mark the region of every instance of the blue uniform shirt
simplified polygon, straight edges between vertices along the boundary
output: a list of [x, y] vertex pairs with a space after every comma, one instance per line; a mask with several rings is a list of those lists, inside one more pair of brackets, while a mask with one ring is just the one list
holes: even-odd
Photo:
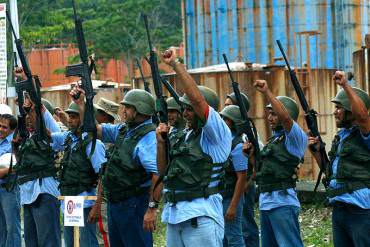
[[[289, 205], [294, 206], [300, 207], [299, 199], [297, 198], [297, 194], [294, 188], [290, 188], [286, 190], [280, 190], [269, 193], [268, 192], [260, 194], [259, 201], [260, 210], [269, 210], [280, 207]], [[303, 158], [305, 150], [307, 146], [308, 142], [308, 138], [306, 134], [300, 127], [295, 121], [289, 133], [284, 130], [286, 138], [284, 143], [286, 148], [289, 153], [299, 158]], [[279, 132], [273, 132], [273, 138], [278, 138], [281, 134], [280, 130]]]
[[[68, 135], [72, 136], [71, 137], [72, 141], [70, 148], [73, 148], [78, 142], [79, 138], [75, 135], [69, 131], [67, 132], [58, 132], [52, 134], [52, 146], [53, 150], [58, 151], [63, 151], [65, 147], [64, 146], [65, 141]], [[93, 154], [90, 159], [93, 168], [96, 174], [100, 172], [101, 165], [107, 161], [105, 155], [105, 147], [103, 143], [99, 140], [97, 140], [95, 149]], [[84, 191], [77, 196], [96, 196], [96, 188], [93, 188], [89, 191]], [[84, 203], [84, 208], [88, 208], [94, 206], [94, 201], [86, 200]], [[91, 141], [87, 146], [85, 151], [88, 158], [91, 150], [92, 143]], [[83, 139], [87, 138], [87, 132], [82, 134]], [[62, 210], [64, 207], [62, 203]]]
[[[46, 193], [58, 197], [60, 194], [58, 188], [59, 183], [57, 182], [55, 178], [51, 177], [47, 177], [42, 179], [41, 187], [38, 179], [32, 180], [20, 185], [20, 195], [21, 205], [33, 203], [37, 198], [39, 194]], [[52, 133], [61, 131], [58, 125], [50, 113], [46, 110], [43, 114], [43, 116], [46, 128]]]
[[10, 134], [5, 138], [0, 140], [0, 156], [1, 156], [7, 153], [12, 153], [12, 141], [14, 133], [13, 131], [11, 134]]
[[[343, 194], [335, 197], [329, 200], [330, 203], [333, 203], [335, 201], [340, 201], [342, 202], [356, 205], [364, 209], [370, 209], [370, 188], [363, 188], [350, 193]], [[344, 128], [339, 130], [337, 134], [338, 134], [340, 138], [340, 142], [338, 148], [338, 152], [341, 150], [344, 140], [348, 137], [352, 129], [346, 129]], [[336, 176], [337, 172], [339, 157], [337, 154], [336, 157], [332, 164], [333, 176]], [[367, 148], [370, 150], [370, 135], [366, 136], [361, 135]], [[329, 186], [331, 188], [338, 188], [342, 186], [337, 183], [336, 179], [331, 179]]]
[[[238, 143], [231, 152], [231, 156], [233, 163], [232, 161], [233, 168], [235, 172], [244, 171], [248, 169], [248, 160], [247, 156], [244, 155], [242, 149], [243, 143]], [[234, 136], [233, 137], [234, 139]]]
[[[157, 151], [157, 147], [156, 134], [154, 130], [148, 133], [141, 138], [134, 149], [133, 156], [132, 158], [136, 161], [137, 164], [142, 165], [147, 172], [157, 174], [157, 163], [156, 159]], [[124, 125], [120, 124], [102, 124], [102, 141], [105, 143], [115, 143], [117, 137], [120, 129]], [[141, 126], [147, 124], [151, 124], [153, 120], [149, 119], [144, 122], [135, 128], [136, 129]], [[125, 137], [129, 137], [133, 134], [133, 130], [128, 130]], [[143, 183], [142, 187], [148, 187], [151, 185], [151, 181]]]
[[[0, 156], [1, 156], [8, 153], [12, 153], [12, 141], [14, 133], [13, 131], [11, 134], [10, 134], [5, 138], [0, 140]], [[3, 179], [0, 179], [0, 184], [4, 183]], [[16, 161], [14, 159], [13, 161], [14, 165]], [[10, 166], [10, 163], [9, 164]]]
[[[206, 216], [215, 220], [220, 226], [224, 226], [222, 198], [221, 194], [215, 194], [205, 198], [198, 198], [191, 201], [182, 201], [175, 204], [169, 202], [165, 204], [162, 214], [162, 221], [166, 223], [177, 224], [195, 217]], [[200, 141], [200, 145], [202, 149], [206, 154], [210, 155], [214, 163], [221, 163], [225, 162], [230, 154], [232, 137], [230, 130], [217, 112], [213, 108], [209, 107], [209, 111], [208, 118], [202, 130]], [[217, 181], [210, 184], [210, 186], [216, 186]], [[187, 131], [187, 138], [188, 136], [192, 130]]]

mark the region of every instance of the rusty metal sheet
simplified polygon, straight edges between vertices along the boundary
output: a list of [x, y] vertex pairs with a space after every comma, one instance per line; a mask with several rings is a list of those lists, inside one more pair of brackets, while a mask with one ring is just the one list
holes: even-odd
[[[368, 16], [370, 11], [370, 2], [366, 0], [343, 1], [323, 0], [304, 0], [300, 1], [286, 0], [212, 0], [205, 1], [184, 0], [184, 5], [186, 29], [186, 61], [189, 68], [202, 67], [222, 63], [222, 53], [227, 53], [230, 61], [248, 61], [267, 64], [272, 62], [275, 57], [281, 56], [275, 44], [275, 39], [280, 39], [287, 50], [287, 54], [291, 57], [292, 63], [300, 66], [309, 60], [312, 68], [339, 68], [345, 70], [353, 69], [352, 51], [360, 49], [365, 35], [370, 29], [370, 20]], [[294, 35], [294, 33], [313, 30], [322, 33], [318, 35], [311, 35], [307, 43], [305, 39]], [[297, 44], [297, 60], [293, 61], [294, 44]], [[309, 58], [306, 50], [309, 46]]]

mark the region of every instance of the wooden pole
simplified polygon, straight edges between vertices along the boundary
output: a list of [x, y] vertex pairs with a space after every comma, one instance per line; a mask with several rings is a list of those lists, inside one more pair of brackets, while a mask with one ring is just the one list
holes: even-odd
[[[80, 247], [79, 238], [80, 240], [80, 235], [79, 226], [75, 226], [73, 227], [74, 239], [74, 247]], [[97, 200], [97, 196], [84, 196], [82, 197], [86, 200]], [[65, 198], [65, 196], [60, 196], [59, 195], [58, 200], [64, 200]]]

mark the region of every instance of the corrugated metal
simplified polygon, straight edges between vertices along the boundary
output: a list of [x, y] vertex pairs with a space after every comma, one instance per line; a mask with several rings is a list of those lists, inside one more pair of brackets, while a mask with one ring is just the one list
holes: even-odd
[[[274, 57], [280, 57], [281, 55], [275, 43], [275, 39], [280, 39], [287, 50], [293, 65], [297, 62], [299, 66], [308, 60], [305, 49], [309, 47], [310, 61], [311, 68], [337, 68], [348, 70], [352, 69], [352, 52], [361, 48], [362, 42], [366, 33], [370, 31], [370, 20], [368, 16], [370, 12], [370, 2], [366, 0], [254, 0], [184, 0], [184, 16], [186, 44], [186, 61], [188, 68], [202, 67], [222, 63], [222, 53], [227, 53], [231, 61], [248, 61], [267, 64], [273, 62]], [[322, 35], [309, 37], [309, 46], [307, 46], [304, 36], [300, 41], [298, 35], [295, 40], [295, 32], [318, 30]], [[294, 38], [297, 46], [297, 61], [293, 61], [294, 57]]]

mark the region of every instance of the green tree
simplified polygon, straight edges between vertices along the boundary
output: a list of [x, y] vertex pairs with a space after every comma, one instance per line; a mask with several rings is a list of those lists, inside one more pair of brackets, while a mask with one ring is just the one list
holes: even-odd
[[[115, 59], [124, 58], [128, 60], [133, 57], [143, 56], [148, 53], [148, 46], [143, 22], [141, 17], [141, 13], [147, 13], [151, 29], [152, 43], [158, 49], [162, 49], [172, 45], [178, 45], [182, 39], [181, 14], [181, 0], [77, 0], [78, 15], [84, 19], [84, 25], [85, 37], [91, 48], [98, 58], [106, 59], [115, 58]], [[18, 0], [18, 4], [21, 35], [24, 41], [25, 47], [30, 48], [36, 44], [75, 43], [74, 24], [72, 6], [72, 1], [68, 0], [40, 0], [36, 1], [22, 0]]]

